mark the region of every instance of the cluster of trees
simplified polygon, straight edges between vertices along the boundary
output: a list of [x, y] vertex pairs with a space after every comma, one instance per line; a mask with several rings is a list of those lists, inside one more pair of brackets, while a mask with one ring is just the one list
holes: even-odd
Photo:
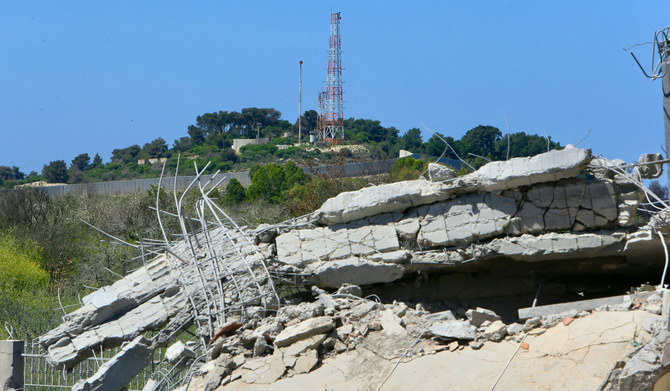
[[[55, 183], [80, 183], [159, 176], [161, 169], [158, 165], [138, 164], [139, 159], [167, 158], [167, 174], [175, 174], [178, 154], [195, 160], [200, 167], [210, 161], [209, 172], [250, 169], [254, 164], [275, 162], [290, 159], [301, 165], [317, 163], [326, 164], [334, 158], [333, 154], [309, 147], [295, 146], [279, 149], [278, 145], [294, 144], [297, 140], [297, 124], [281, 119], [281, 113], [273, 108], [261, 108], [251, 107], [236, 111], [222, 111], [207, 113], [197, 116], [193, 125], [188, 126], [187, 136], [176, 139], [171, 147], [166, 140], [160, 137], [143, 145], [134, 145], [113, 150], [110, 162], [105, 164], [97, 153], [92, 159], [87, 153], [77, 155], [69, 164], [64, 160], [56, 160], [44, 165], [41, 175], [33, 171], [27, 176], [16, 167], [0, 166], [0, 187], [11, 187], [16, 184], [40, 180]], [[378, 120], [349, 118], [344, 121], [346, 143], [365, 145], [369, 152], [368, 159], [383, 159], [397, 157], [400, 149], [428, 155], [467, 160], [473, 165], [481, 164], [487, 160], [504, 159], [508, 157], [528, 156], [561, 146], [549, 138], [519, 132], [505, 135], [496, 127], [480, 125], [470, 130], [459, 140], [443, 135], [434, 135], [424, 142], [420, 129], [411, 128], [403, 134], [393, 126], [384, 128]], [[269, 143], [247, 145], [237, 154], [231, 148], [234, 138], [257, 138], [267, 138]], [[317, 114], [314, 110], [307, 110], [300, 119], [303, 129], [307, 131], [316, 128]], [[181, 174], [191, 174], [194, 168], [190, 164], [179, 168]], [[445, 141], [452, 147], [445, 149]]]

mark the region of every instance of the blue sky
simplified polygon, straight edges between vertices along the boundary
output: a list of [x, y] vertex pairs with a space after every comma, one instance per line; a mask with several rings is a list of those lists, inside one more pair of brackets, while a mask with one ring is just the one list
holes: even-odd
[[[303, 110], [316, 108], [317, 93], [325, 79], [330, 11], [341, 11], [345, 117], [377, 119], [402, 131], [422, 124], [456, 139], [480, 123], [505, 129], [505, 114], [511, 131], [546, 134], [563, 144], [578, 142], [592, 128], [591, 135], [579, 145], [592, 148], [595, 154], [632, 161], [643, 153], [662, 152], [663, 130], [661, 83], [647, 80], [623, 48], [652, 38], [653, 32], [668, 25], [670, 2], [496, 1], [365, 1], [229, 1], [114, 1], [102, 2], [60, 1], [0, 2], [0, 165], [18, 165], [22, 171], [41, 170], [43, 164], [61, 158], [69, 163], [78, 153], [100, 153], [106, 163], [113, 149], [146, 143], [160, 136], [171, 142], [184, 135], [199, 113], [255, 106], [276, 108], [292, 123], [297, 118], [298, 60], [303, 60]], [[651, 60], [651, 45], [635, 49], [645, 65]]]

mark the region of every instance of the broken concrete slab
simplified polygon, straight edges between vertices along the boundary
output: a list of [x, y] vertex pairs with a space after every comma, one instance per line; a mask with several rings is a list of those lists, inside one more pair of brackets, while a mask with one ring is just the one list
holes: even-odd
[[349, 222], [384, 213], [401, 211], [413, 206], [428, 204], [445, 199], [449, 195], [446, 191], [448, 187], [441, 183], [428, 181], [422, 179], [418, 180], [405, 181], [365, 188], [357, 191], [345, 192], [328, 200], [315, 212], [320, 223], [329, 225]]
[[476, 328], [467, 321], [448, 321], [435, 323], [428, 329], [430, 333], [438, 337], [446, 339], [469, 340], [474, 340], [476, 336]]
[[570, 311], [590, 311], [605, 306], [618, 306], [633, 302], [636, 297], [646, 297], [652, 293], [644, 292], [633, 295], [624, 295], [600, 298], [563, 303], [525, 308], [518, 309], [518, 314], [520, 319], [527, 319], [531, 318], [564, 313]]
[[402, 265], [367, 261], [361, 258], [354, 257], [350, 258], [321, 263], [318, 267], [308, 269], [313, 274], [310, 278], [315, 284], [323, 287], [336, 288], [345, 283], [349, 283], [357, 285], [365, 285], [395, 281], [403, 276], [405, 269]]
[[471, 325], [477, 327], [481, 326], [484, 322], [490, 322], [499, 321], [501, 318], [495, 312], [481, 307], [477, 307], [476, 309], [471, 309], [466, 311], [465, 315]]
[[334, 321], [329, 317], [323, 316], [309, 319], [292, 326], [288, 327], [278, 334], [274, 342], [275, 346], [280, 347], [288, 346], [298, 341], [309, 338], [314, 335], [326, 333], [334, 328]]
[[122, 388], [149, 363], [151, 356], [151, 351], [149, 348], [149, 341], [142, 336], [138, 336], [125, 346], [113, 357], [102, 365], [94, 375], [85, 380], [81, 380], [71, 388], [74, 391], [116, 391]]
[[467, 175], [464, 181], [472, 180], [476, 186], [487, 191], [503, 190], [531, 185], [536, 183], [553, 182], [563, 179], [577, 177], [591, 159], [591, 151], [587, 149], [582, 149], [569, 145], [561, 150], [554, 150], [531, 157], [510, 159], [506, 161], [497, 161], [488, 163], [473, 173]]
[[312, 350], [300, 355], [297, 359], [293, 368], [296, 374], [308, 373], [314, 368], [315, 368], [319, 361], [318, 352], [315, 350]]

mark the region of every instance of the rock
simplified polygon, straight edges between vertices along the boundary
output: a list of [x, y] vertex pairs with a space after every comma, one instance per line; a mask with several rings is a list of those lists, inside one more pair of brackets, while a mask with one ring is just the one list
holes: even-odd
[[435, 163], [429, 163], [428, 168], [428, 179], [433, 182], [438, 182], [445, 181], [451, 179], [458, 177], [457, 176], [456, 172], [452, 169], [441, 164]]
[[339, 340], [337, 340], [335, 344], [334, 349], [337, 353], [341, 353], [347, 350], [347, 346], [346, 344]]
[[289, 346], [282, 349], [284, 356], [294, 356], [296, 357], [309, 350], [317, 349], [327, 338], [327, 334], [318, 334], [303, 340], [296, 342]]
[[449, 321], [445, 322], [434, 323], [429, 329], [429, 332], [438, 337], [447, 339], [470, 340], [474, 340], [476, 336], [476, 328], [466, 321]]
[[517, 323], [513, 323], [507, 326], [507, 334], [510, 335], [516, 335], [522, 332], [523, 331], [523, 327], [521, 324]]
[[365, 300], [353, 307], [351, 315], [356, 318], [361, 319], [370, 312], [378, 308], [379, 306], [375, 301]]
[[469, 344], [469, 345], [473, 350], [477, 350], [481, 349], [482, 346], [483, 348], [484, 342], [482, 341], [476, 341]]
[[399, 318], [395, 315], [391, 309], [386, 309], [380, 313], [379, 317], [379, 321], [383, 330], [383, 334], [391, 336], [404, 336], [408, 334], [404, 327], [400, 324], [401, 322]]
[[318, 303], [322, 304], [325, 310], [336, 309], [338, 305], [334, 298], [323, 290], [315, 286], [311, 287], [312, 292], [317, 298]]
[[398, 302], [394, 301], [394, 302], [391, 309], [392, 309], [393, 313], [400, 318], [404, 317], [407, 312], [408, 308], [406, 304], [402, 302]]
[[169, 363], [173, 365], [183, 359], [188, 359], [195, 358], [195, 352], [187, 347], [180, 340], [172, 345], [167, 349], [165, 353], [165, 357]]
[[523, 332], [527, 332], [533, 329], [534, 328], [541, 326], [543, 320], [539, 317], [535, 317], [526, 320], [523, 326]]
[[343, 325], [336, 329], [338, 339], [342, 341], [346, 341], [347, 338], [353, 333], [354, 329], [353, 325], [349, 323]]
[[345, 283], [337, 290], [336, 294], [343, 294], [350, 295], [358, 297], [362, 297], [363, 293], [363, 292], [360, 286], [347, 283]]
[[456, 320], [456, 318], [451, 310], [448, 310], [444, 311], [427, 314], [423, 316], [425, 320], [432, 322], [439, 321], [452, 320]]
[[490, 341], [497, 342], [501, 340], [505, 337], [507, 333], [507, 329], [505, 324], [501, 320], [496, 320], [489, 325], [484, 332], [484, 338]]
[[253, 349], [253, 355], [258, 357], [259, 356], [263, 356], [266, 352], [268, 346], [266, 340], [262, 337], [258, 337], [260, 338], [256, 338]]
[[312, 350], [306, 353], [299, 356], [294, 366], [295, 373], [300, 374], [309, 372], [317, 365], [319, 361], [318, 354], [316, 350]]
[[274, 342], [275, 346], [282, 347], [290, 345], [298, 341], [309, 338], [314, 335], [326, 333], [334, 328], [334, 321], [328, 317], [316, 317], [304, 321], [292, 326], [288, 327], [278, 334]]
[[500, 317], [494, 312], [490, 310], [479, 307], [475, 309], [471, 309], [467, 311], [465, 315], [468, 320], [473, 326], [478, 327], [482, 325], [486, 320], [491, 322], [495, 321], [500, 320]]
[[297, 319], [299, 321], [303, 321], [307, 319], [322, 316], [324, 315], [324, 307], [323, 303], [319, 302], [310, 303], [304, 302], [297, 305], [291, 306], [285, 306], [280, 308], [278, 315], [279, 317], [283, 317], [289, 320]]

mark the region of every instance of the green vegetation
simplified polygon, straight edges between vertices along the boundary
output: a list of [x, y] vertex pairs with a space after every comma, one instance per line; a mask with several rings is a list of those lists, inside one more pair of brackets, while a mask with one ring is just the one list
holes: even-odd
[[[205, 173], [212, 173], [216, 171], [245, 171], [258, 164], [283, 163], [290, 159], [300, 166], [335, 165], [341, 157], [329, 149], [330, 144], [294, 146], [297, 141], [297, 125], [281, 119], [281, 113], [275, 109], [250, 107], [237, 112], [220, 111], [198, 115], [193, 125], [188, 126], [187, 135], [179, 138], [171, 146], [161, 137], [142, 145], [133, 145], [112, 150], [111, 160], [105, 164], [98, 153], [92, 159], [88, 153], [79, 154], [68, 165], [65, 160], [56, 160], [45, 164], [41, 173], [33, 172], [25, 176], [18, 167], [0, 166], [0, 188], [12, 188], [16, 185], [41, 180], [53, 183], [84, 183], [127, 179], [156, 177], [160, 175], [162, 163], [151, 159], [166, 159], [166, 175], [175, 175], [178, 156], [190, 164], [180, 164], [179, 175], [190, 175], [194, 173], [192, 159], [201, 167], [211, 162]], [[347, 162], [395, 158], [401, 149], [425, 155], [457, 159], [457, 155], [475, 167], [489, 160], [507, 159], [507, 136], [495, 127], [480, 125], [470, 130], [460, 140], [444, 135], [434, 135], [424, 142], [420, 129], [414, 128], [402, 133], [394, 127], [385, 127], [377, 120], [348, 118], [344, 123], [346, 144], [361, 145], [364, 152], [346, 154]], [[509, 157], [531, 156], [549, 149], [559, 148], [560, 144], [540, 136], [518, 132], [510, 134]], [[253, 144], [244, 146], [237, 155], [231, 148], [234, 138], [257, 138], [269, 139], [267, 144]], [[315, 129], [317, 113], [309, 109], [301, 118], [303, 129]], [[442, 139], [446, 140], [453, 149], [446, 149]]]

